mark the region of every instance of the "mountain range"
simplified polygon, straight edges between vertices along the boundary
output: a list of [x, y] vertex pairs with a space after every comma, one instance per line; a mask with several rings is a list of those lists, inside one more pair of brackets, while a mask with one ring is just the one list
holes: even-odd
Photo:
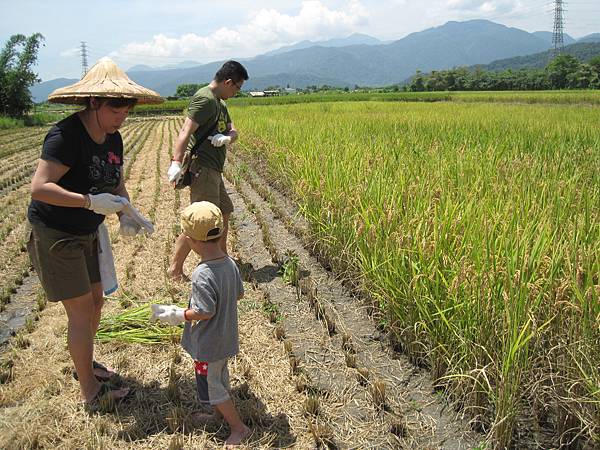
[[[383, 86], [401, 82], [419, 70], [426, 72], [464, 66], [488, 64], [498, 60], [546, 52], [552, 45], [551, 32], [528, 32], [485, 20], [471, 20], [463, 22], [450, 21], [441, 26], [410, 34], [400, 40], [385, 42], [363, 34], [354, 34], [346, 38], [318, 42], [304, 41], [251, 58], [242, 59], [251, 77], [244, 85], [244, 90], [258, 90], [277, 85], [302, 88], [310, 85], [355, 86]], [[166, 96], [173, 95], [179, 84], [209, 82], [223, 62], [219, 61], [196, 66], [192, 60], [173, 67], [152, 68], [148, 66], [134, 66], [127, 73], [133, 80]], [[44, 82], [32, 87], [31, 91], [35, 101], [44, 101], [53, 89], [76, 82], [77, 80], [59, 79]], [[586, 42], [600, 42], [600, 32], [578, 40]], [[567, 35], [564, 42], [571, 42], [575, 40]]]
[[296, 50], [317, 46], [326, 47], [344, 47], [354, 45], [379, 45], [387, 43], [368, 35], [359, 33], [355, 33], [345, 38], [339, 38], [315, 42], [308, 40], [304, 40], [292, 45], [282, 47], [278, 49], [265, 53], [264, 56], [274, 55]]

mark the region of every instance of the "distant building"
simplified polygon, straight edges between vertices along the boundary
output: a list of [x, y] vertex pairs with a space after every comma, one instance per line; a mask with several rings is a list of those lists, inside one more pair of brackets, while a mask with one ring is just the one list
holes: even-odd
[[280, 96], [281, 94], [282, 93], [278, 90], [265, 90], [263, 91], [250, 91], [249, 94], [252, 97], [261, 97]]

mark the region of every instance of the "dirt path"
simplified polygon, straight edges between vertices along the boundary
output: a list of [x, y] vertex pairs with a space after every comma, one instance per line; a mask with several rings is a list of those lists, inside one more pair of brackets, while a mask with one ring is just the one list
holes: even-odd
[[[233, 397], [244, 418], [254, 431], [245, 448], [402, 448], [461, 449], [474, 448], [482, 437], [465, 432], [470, 428], [434, 394], [428, 375], [392, 351], [359, 300], [354, 299], [334, 276], [307, 251], [300, 236], [307, 228], [285, 199], [238, 159], [230, 158], [228, 176], [235, 184], [227, 184], [236, 208], [232, 221], [231, 251], [239, 263], [245, 279], [246, 298], [240, 303], [241, 354], [231, 362]], [[176, 343], [151, 346], [136, 344], [108, 343], [97, 344], [95, 357], [120, 371], [123, 383], [136, 391], [132, 399], [112, 412], [90, 416], [84, 413], [78, 399], [78, 386], [71, 376], [71, 363], [65, 342], [66, 318], [61, 305], [51, 304], [34, 314], [41, 319], [21, 331], [0, 357], [0, 448], [104, 449], [191, 448], [220, 448], [228, 430], [217, 422], [195, 423], [191, 415], [197, 408], [192, 361]], [[126, 166], [127, 186], [136, 207], [155, 222], [155, 235], [125, 240], [118, 233], [118, 221], [114, 216], [108, 222], [121, 289], [106, 302], [105, 314], [119, 313], [134, 303], [187, 301], [189, 286], [168, 281], [165, 272], [178, 231], [176, 215], [189, 202], [188, 191], [175, 191], [166, 183], [164, 175], [181, 119], [141, 120], [127, 127], [124, 137], [127, 147]], [[288, 269], [298, 262], [299, 286], [294, 286], [280, 274], [281, 262], [287, 259]], [[199, 259], [191, 255], [185, 266], [189, 274]], [[23, 201], [17, 201], [15, 211], [22, 212]]]

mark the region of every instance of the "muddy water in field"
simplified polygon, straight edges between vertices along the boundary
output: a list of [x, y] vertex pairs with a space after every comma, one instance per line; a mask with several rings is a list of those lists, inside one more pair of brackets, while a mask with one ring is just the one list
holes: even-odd
[[5, 306], [5, 310], [0, 313], [0, 353], [6, 349], [5, 343], [21, 328], [25, 325], [27, 319], [36, 306], [36, 292], [39, 286], [39, 282], [35, 273], [33, 273], [24, 279], [23, 283], [12, 297], [10, 302]]

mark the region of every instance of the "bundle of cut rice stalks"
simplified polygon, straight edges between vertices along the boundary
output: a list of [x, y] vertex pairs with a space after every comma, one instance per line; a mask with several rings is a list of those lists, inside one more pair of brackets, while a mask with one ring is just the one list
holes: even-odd
[[130, 308], [119, 314], [110, 316], [106, 316], [101, 319], [96, 336], [97, 342], [120, 342], [150, 344], [158, 344], [171, 342], [179, 343], [184, 326], [170, 326], [151, 321], [152, 312], [150, 303], [135, 307]]

